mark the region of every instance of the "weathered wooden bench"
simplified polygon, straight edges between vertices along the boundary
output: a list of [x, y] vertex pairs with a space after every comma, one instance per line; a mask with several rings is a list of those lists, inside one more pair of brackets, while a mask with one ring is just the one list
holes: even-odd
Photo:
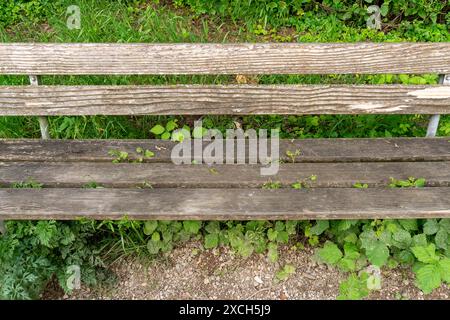
[[[0, 44], [0, 74], [30, 76], [31, 86], [0, 86], [0, 116], [39, 116], [43, 139], [1, 139], [0, 147], [0, 220], [17, 219], [74, 219], [81, 217], [100, 219], [119, 219], [125, 216], [134, 219], [310, 219], [450, 217], [450, 137], [434, 138], [440, 114], [450, 114], [450, 77], [450, 43], [262, 44]], [[425, 138], [280, 140], [280, 154], [283, 160], [276, 176], [261, 176], [258, 164], [218, 164], [211, 167], [205, 164], [176, 165], [171, 162], [170, 153], [175, 142], [157, 140], [49, 140], [47, 115], [202, 115], [206, 114], [225, 115], [281, 114], [285, 115], [322, 114], [420, 114], [433, 115]], [[284, 74], [421, 74], [425, 73], [441, 74], [441, 85], [228, 85], [124, 86], [53, 86], [37, 85], [37, 75], [103, 75]], [[156, 155], [139, 163], [113, 163], [109, 150], [124, 150], [132, 157], [138, 157], [137, 148], [151, 151]], [[427, 179], [425, 188], [388, 188], [389, 178], [406, 179], [410, 176]], [[29, 179], [42, 183], [43, 189], [18, 189], [10, 187], [13, 183]], [[311, 176], [318, 177], [308, 182], [310, 188], [294, 189], [289, 186]], [[265, 189], [261, 187], [269, 180], [281, 182], [281, 189]], [[92, 182], [105, 187], [95, 189], [82, 187]], [[353, 188], [353, 183], [367, 183], [368, 189]], [[150, 183], [153, 188], [138, 188], [145, 182]], [[286, 155], [298, 151], [297, 157]]]

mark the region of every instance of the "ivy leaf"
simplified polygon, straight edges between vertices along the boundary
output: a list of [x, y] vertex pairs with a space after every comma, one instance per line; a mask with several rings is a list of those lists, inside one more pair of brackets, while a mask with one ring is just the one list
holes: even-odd
[[343, 255], [341, 251], [336, 244], [333, 243], [329, 241], [327, 241], [324, 245], [324, 247], [318, 250], [318, 254], [320, 259], [324, 262], [328, 264], [335, 264], [341, 259]]
[[389, 256], [389, 250], [387, 246], [383, 243], [379, 241], [374, 247], [367, 249], [366, 250], [366, 254], [368, 258], [369, 261], [373, 264], [379, 267], [383, 266], [387, 261]]
[[438, 266], [433, 264], [428, 264], [419, 267], [416, 271], [417, 286], [426, 294], [430, 293], [441, 285], [441, 277], [440, 270]]
[[439, 224], [438, 224], [436, 219], [428, 219], [425, 223], [423, 227], [423, 230], [426, 235], [432, 235], [438, 232], [439, 228]]
[[159, 124], [155, 125], [155, 126], [151, 128], [150, 132], [151, 132], [156, 135], [161, 135], [165, 130], [165, 128]]
[[411, 248], [411, 250], [417, 259], [421, 262], [430, 264], [436, 262], [440, 259], [439, 258], [435, 253], [435, 246], [434, 244], [430, 244], [427, 246], [416, 246]]
[[313, 226], [310, 230], [311, 234], [318, 235], [322, 234], [323, 232], [329, 228], [329, 221], [327, 220], [318, 220], [315, 226]]

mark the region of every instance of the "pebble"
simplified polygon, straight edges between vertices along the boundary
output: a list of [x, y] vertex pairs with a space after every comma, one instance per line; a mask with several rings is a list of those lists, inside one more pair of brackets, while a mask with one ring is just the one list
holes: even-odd
[[263, 279], [262, 281], [261, 277], [257, 276], [254, 277], [255, 282], [257, 282], [259, 284], [263, 284]]

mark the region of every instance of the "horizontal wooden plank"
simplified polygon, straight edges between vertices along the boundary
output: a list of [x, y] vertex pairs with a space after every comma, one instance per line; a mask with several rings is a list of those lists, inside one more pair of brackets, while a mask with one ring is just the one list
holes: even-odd
[[[268, 176], [261, 175], [260, 165], [178, 165], [163, 163], [114, 163], [56, 162], [52, 163], [32, 162], [0, 162], [0, 185], [8, 187], [15, 183], [31, 180], [42, 184], [46, 187], [82, 187], [94, 182], [99, 186], [121, 188], [146, 187], [150, 185], [155, 188], [175, 188], [179, 187], [188, 188], [258, 188], [269, 182], [275, 182], [280, 183], [282, 187], [290, 188], [293, 183], [302, 182], [307, 187], [351, 187], [356, 183], [366, 183], [371, 187], [387, 187], [390, 181], [390, 177], [403, 180], [410, 177], [425, 178], [428, 186], [450, 186], [450, 162], [408, 162], [344, 163], [299, 163], [281, 164], [277, 174]], [[315, 176], [314, 182], [309, 178]]]
[[285, 189], [269, 190], [253, 189], [61, 189], [47, 188], [49, 189], [0, 189], [0, 219], [55, 219], [60, 220], [87, 217], [95, 219], [119, 219], [126, 216], [132, 219], [167, 219], [180, 220], [187, 219], [210, 220], [296, 219], [420, 218], [432, 218], [437, 217], [450, 218], [450, 188], [379, 189], [375, 188], [364, 189], [344, 188], [314, 188], [301, 190]]
[[[346, 139], [342, 138], [336, 139], [307, 139], [293, 140], [281, 139], [279, 149], [280, 159], [285, 162], [364, 162], [389, 161], [450, 161], [450, 140], [447, 136], [442, 138], [370, 138]], [[50, 140], [30, 139], [0, 139], [0, 161], [44, 161], [51, 162], [66, 161], [111, 162], [114, 158], [107, 153], [112, 150], [128, 152], [130, 161], [137, 158], [136, 148], [140, 147], [154, 152], [154, 158], [144, 160], [148, 162], [171, 162], [171, 152], [176, 143], [168, 141], [143, 139], [139, 140], [62, 140], [54, 139]], [[288, 157], [287, 153], [294, 154], [300, 152], [298, 156]], [[205, 141], [203, 147], [210, 143]]]
[[413, 86], [391, 85], [370, 86], [334, 85], [238, 86], [237, 85], [221, 86], [179, 85], [177, 86], [0, 86], [0, 115], [152, 115], [179, 115], [216, 114], [220, 115], [241, 114], [407, 114], [450, 114], [450, 86]]
[[0, 43], [0, 74], [73, 74], [77, 75], [96, 74], [109, 74], [113, 75], [128, 74], [298, 74], [352, 74], [450, 73], [450, 43], [292, 43], [188, 44], [125, 44], [73, 43], [69, 44], [41, 43]]

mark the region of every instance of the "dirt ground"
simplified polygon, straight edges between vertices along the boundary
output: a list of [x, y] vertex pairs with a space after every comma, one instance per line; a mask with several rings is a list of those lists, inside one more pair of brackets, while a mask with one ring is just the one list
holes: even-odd
[[[333, 268], [314, 262], [313, 249], [293, 250], [286, 248], [281, 252], [278, 263], [270, 263], [265, 255], [253, 255], [246, 259], [237, 256], [227, 249], [203, 250], [198, 242], [192, 242], [177, 248], [168, 255], [149, 262], [144, 262], [129, 258], [119, 260], [112, 265], [112, 269], [118, 277], [118, 281], [111, 287], [88, 288], [84, 287], [68, 296], [57, 290], [47, 292], [43, 299], [232, 299], [335, 299], [339, 293], [339, 282], [347, 276]], [[398, 268], [393, 270], [383, 270], [382, 275], [382, 289], [371, 294], [369, 299], [439, 299], [450, 300], [450, 286], [444, 285], [429, 295], [424, 295], [414, 284], [414, 277], [409, 269]], [[286, 281], [279, 281], [275, 275], [285, 264], [293, 265], [296, 271]]]

